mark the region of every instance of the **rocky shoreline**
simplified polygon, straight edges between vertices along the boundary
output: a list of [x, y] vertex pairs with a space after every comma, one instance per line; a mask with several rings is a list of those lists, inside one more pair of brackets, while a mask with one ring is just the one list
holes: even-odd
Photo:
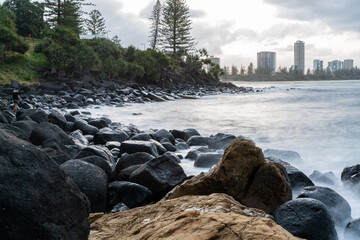
[[[51, 89], [57, 85], [52, 83], [51, 87], [35, 87], [19, 86], [25, 91], [22, 109], [15, 116], [6, 101], [0, 101], [0, 210], [0, 239], [109, 239], [112, 235], [116, 239], [155, 239], [159, 238], [184, 239], [236, 238], [247, 239], [338, 239], [337, 228], [345, 229], [345, 239], [357, 239], [360, 235], [360, 219], [352, 219], [350, 206], [344, 198], [330, 188], [315, 186], [313, 181], [337, 182], [331, 174], [315, 172], [309, 177], [288, 163], [285, 155], [296, 158], [296, 153], [273, 150], [262, 151], [254, 142], [244, 137], [221, 133], [211, 136], [202, 136], [194, 129], [173, 129], [141, 130], [132, 125], [123, 125], [105, 117], [95, 118], [78, 110], [62, 111], [58, 109], [86, 106], [96, 104], [123, 104], [128, 102], [155, 101], [171, 96], [199, 96], [206, 94], [230, 93], [252, 91], [248, 89], [225, 87], [195, 88], [191, 91], [182, 89], [175, 93], [173, 89], [142, 88], [138, 86], [118, 86], [114, 89], [96, 86], [92, 89], [71, 87], [67, 84], [60, 84], [61, 90]], [[360, 171], [360, 166], [356, 165], [344, 169], [341, 181], [356, 190]], [[213, 167], [208, 172], [195, 176], [187, 176], [179, 163], [185, 158], [194, 161], [194, 166]], [[0, 91], [4, 93], [17, 86], [7, 86]], [[292, 200], [293, 192], [301, 192], [296, 200]], [[187, 149], [187, 155], [180, 155], [179, 150]], [[118, 99], [111, 97], [116, 92]]]

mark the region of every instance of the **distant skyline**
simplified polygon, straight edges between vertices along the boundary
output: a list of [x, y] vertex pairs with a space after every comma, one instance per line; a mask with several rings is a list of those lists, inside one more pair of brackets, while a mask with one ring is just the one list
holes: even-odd
[[[197, 48], [206, 48], [209, 54], [221, 58], [221, 67], [227, 65], [248, 66], [251, 61], [256, 66], [257, 52], [266, 51], [275, 51], [277, 56], [277, 67], [282, 66], [290, 67], [294, 62], [294, 42], [300, 40], [305, 42], [305, 69], [312, 68], [314, 59], [324, 60], [324, 67], [332, 60], [354, 59], [354, 66], [360, 66], [360, 19], [357, 15], [360, 11], [360, 5], [357, 0], [289, 0], [285, 1], [279, 0], [254, 0], [248, 1], [226, 0], [221, 1], [197, 0], [187, 0], [193, 22], [192, 34], [198, 42]], [[152, 8], [157, 0], [92, 0], [98, 10], [103, 14], [110, 37], [117, 35], [121, 40], [122, 45], [126, 47], [131, 44], [138, 48], [142, 49], [149, 46], [148, 40], [149, 30], [149, 19]], [[0, 0], [1, 4], [5, 0]]]

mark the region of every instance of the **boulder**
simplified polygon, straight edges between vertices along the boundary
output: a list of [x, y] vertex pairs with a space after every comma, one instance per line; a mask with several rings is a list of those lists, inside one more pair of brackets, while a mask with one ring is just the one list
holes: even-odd
[[78, 155], [79, 151], [80, 151], [78, 147], [75, 145], [65, 145], [58, 140], [56, 139], [46, 139], [42, 144], [42, 148], [49, 148], [60, 151], [68, 157], [71, 158], [73, 158]]
[[206, 146], [210, 143], [211, 139], [212, 138], [208, 137], [196, 136], [198, 135], [190, 137], [186, 143], [190, 146]]
[[74, 123], [73, 129], [72, 130], [74, 131], [78, 129], [82, 131], [86, 136], [86, 134], [95, 135], [99, 130], [99, 129], [95, 127], [90, 125], [84, 120], [76, 120]]
[[17, 112], [16, 116], [17, 120], [30, 120], [30, 119], [38, 123], [44, 122], [48, 122], [48, 115], [44, 110], [40, 109], [22, 109], [18, 111]]
[[309, 177], [311, 180], [322, 184], [331, 185], [336, 185], [340, 182], [337, 178], [332, 171], [324, 173], [322, 173], [318, 171], [315, 170]]
[[186, 177], [186, 175], [180, 165], [170, 158], [166, 156], [162, 156], [151, 160], [144, 164], [133, 172], [130, 177], [129, 181], [132, 182], [137, 183], [146, 187], [152, 192], [155, 200], [158, 200], [164, 196], [168, 192], [176, 186], [184, 181]]
[[360, 181], [360, 164], [357, 164], [349, 167], [345, 167], [342, 172], [341, 175], [341, 181], [346, 184], [350, 184], [354, 185], [359, 183]]
[[351, 220], [351, 208], [349, 204], [343, 197], [333, 190], [327, 187], [313, 186], [305, 187], [298, 197], [299, 198], [312, 198], [320, 201], [325, 204], [335, 223], [335, 224], [340, 226], [345, 227], [347, 223]]
[[259, 210], [247, 208], [225, 194], [213, 194], [209, 196], [186, 196], [168, 201], [162, 201], [154, 204], [132, 209], [125, 212], [119, 212], [112, 214], [92, 214], [90, 218], [91, 224], [91, 232], [88, 240], [113, 239], [133, 239], [135, 240], [146, 239], [222, 239], [226, 240], [241, 239], [295, 240], [299, 238], [293, 236], [277, 224], [267, 215]]
[[150, 141], [152, 139], [150, 135], [146, 133], [140, 133], [135, 135], [130, 139], [133, 140], [148, 141]]
[[24, 120], [22, 121], [16, 121], [12, 123], [12, 125], [17, 127], [23, 131], [26, 135], [28, 139], [29, 137], [30, 139], [31, 133], [36, 126], [39, 124], [32, 120]]
[[152, 142], [148, 141], [130, 140], [128, 140], [121, 143], [120, 149], [121, 153], [126, 153], [131, 154], [139, 152], [145, 152], [150, 154], [155, 157], [156, 157], [159, 155], [157, 149], [156, 144]]
[[84, 136], [81, 131], [82, 130], [76, 130], [72, 132], [68, 135], [78, 140], [81, 144], [86, 145], [90, 144], [89, 143], [89, 142]]
[[360, 218], [356, 219], [355, 219], [349, 222], [346, 227], [344, 233], [344, 239], [349, 240], [356, 240], [360, 239]]
[[122, 170], [131, 166], [136, 165], [143, 164], [155, 158], [151, 154], [144, 152], [139, 152], [137, 153], [131, 154], [127, 154], [123, 156], [117, 161], [116, 166], [114, 173], [118, 173]]
[[177, 142], [175, 146], [177, 150], [185, 150], [190, 148], [189, 145], [188, 145], [184, 142]]
[[111, 175], [112, 171], [111, 166], [110, 168], [109, 162], [104, 159], [104, 158], [97, 156], [89, 156], [87, 157], [86, 157], [78, 159], [76, 160], [86, 161], [84, 162], [90, 163], [99, 167], [105, 172], [108, 178], [109, 179]]
[[0, 123], [3, 123], [8, 124], [9, 123], [7, 119], [0, 110]]
[[88, 146], [85, 148], [81, 150], [81, 152], [75, 157], [78, 159], [91, 156], [98, 156], [106, 160], [108, 163], [113, 164], [114, 162], [114, 160], [111, 152], [105, 147], [103, 147], [98, 145], [94, 145], [92, 146]]
[[271, 157], [280, 159], [285, 161], [292, 162], [301, 162], [302, 160], [302, 159], [298, 152], [285, 150], [271, 149], [267, 149], [263, 152], [266, 158], [267, 157]]
[[150, 142], [154, 143], [156, 147], [157, 151], [159, 155], [162, 155], [168, 151], [161, 143], [155, 140], [151, 139]]
[[314, 186], [314, 183], [302, 172], [287, 162], [283, 161], [280, 159], [275, 158], [271, 157], [265, 157], [268, 162], [278, 163], [282, 165], [286, 168], [286, 171], [290, 179], [291, 187], [294, 192], [300, 192], [304, 187], [309, 186]]
[[200, 136], [199, 132], [195, 129], [189, 128], [187, 129], [182, 130], [191, 137], [194, 136]]
[[101, 130], [94, 135], [94, 139], [93, 140], [95, 144], [105, 144], [109, 141], [116, 141], [121, 143], [128, 139], [129, 137], [124, 131], [118, 130], [113, 130], [109, 128], [102, 128]]
[[58, 126], [51, 123], [46, 122], [42, 122], [36, 126], [31, 133], [30, 140], [30, 142], [34, 144], [35, 145], [41, 145], [46, 140], [52, 139], [56, 140], [65, 145], [72, 145], [75, 143], [74, 142], [71, 137], [70, 137], [59, 127]]
[[9, 124], [1, 123], [0, 124], [0, 129], [5, 130], [9, 133], [10, 133], [15, 136], [23, 140], [27, 140], [28, 141], [29, 139], [26, 133], [20, 128]]
[[[246, 197], [246, 203], [255, 206], [262, 206], [265, 211], [276, 208], [285, 202], [291, 199], [291, 188], [287, 180], [287, 174], [272, 163], [266, 163], [261, 149], [255, 146], [251, 141], [242, 139], [237, 139], [226, 149], [223, 156], [217, 164], [209, 172], [200, 174], [188, 180], [168, 193], [164, 199], [171, 199], [186, 195], [208, 195], [214, 193], [225, 193], [233, 197], [240, 202]], [[263, 178], [269, 178], [272, 182], [265, 186], [259, 182]], [[269, 189], [256, 189], [263, 186], [278, 190], [281, 189], [280, 193]], [[247, 194], [250, 189], [251, 198]], [[270, 193], [264, 197], [265, 193]]]
[[214, 149], [226, 149], [231, 143], [232, 142], [236, 139], [237, 139], [235, 135], [229, 134], [219, 133], [212, 137], [212, 138], [208, 145], [209, 145], [209, 148]]
[[131, 174], [140, 167], [143, 165], [141, 164], [137, 165], [133, 165], [128, 167], [124, 169], [119, 172], [113, 172], [111, 176], [111, 181], [129, 181]]
[[124, 203], [120, 202], [121, 203], [116, 204], [112, 210], [109, 212], [114, 213], [122, 211], [126, 211], [130, 209], [131, 208], [127, 207]]
[[184, 131], [176, 130], [171, 130], [170, 132], [176, 140], [176, 138], [178, 138], [184, 140], [186, 142], [190, 137], [190, 135]]
[[101, 129], [109, 126], [108, 122], [104, 119], [100, 119], [102, 118], [98, 119], [95, 119], [88, 122], [88, 124], [98, 128], [99, 129]]
[[202, 152], [200, 152], [195, 149], [193, 149], [189, 151], [185, 157], [187, 159], [194, 160], [194, 161], [198, 159], [198, 158], [201, 153]]
[[58, 126], [62, 129], [65, 130], [65, 129], [67, 122], [66, 118], [63, 115], [60, 111], [53, 109], [50, 110], [50, 114], [48, 116], [48, 120], [49, 122], [54, 124]]
[[43, 148], [42, 150], [47, 153], [50, 158], [52, 159], [59, 165], [71, 159], [70, 158], [70, 157], [66, 155], [66, 154], [59, 150], [50, 148]]
[[161, 143], [164, 148], [168, 151], [172, 152], [176, 152], [177, 150], [177, 149], [173, 144], [166, 142], [162, 143]]
[[147, 188], [138, 184], [129, 182], [121, 181], [116, 181], [110, 183], [108, 187], [108, 209], [111, 210], [120, 202], [124, 203], [127, 207], [132, 208], [145, 204], [151, 201], [151, 195], [152, 195], [151, 191]]
[[160, 142], [160, 141], [164, 139], [168, 139], [174, 146], [175, 144], [175, 139], [173, 135], [168, 131], [164, 129], [163, 129], [156, 131], [153, 135], [155, 136], [156, 140]]
[[181, 161], [179, 157], [175, 153], [171, 152], [167, 152], [163, 155], [166, 157], [171, 160], [172, 160], [176, 163], [181, 163]]
[[194, 166], [197, 167], [209, 168], [218, 163], [222, 156], [223, 155], [215, 152], [211, 152], [209, 153], [200, 153], [200, 154], [196, 160], [195, 158]]
[[89, 203], [86, 197], [58, 166], [47, 154], [28, 142], [23, 141], [3, 130], [0, 130], [0, 209], [0, 239], [88, 239], [89, 229], [88, 215], [89, 213]]
[[338, 238], [334, 223], [331, 216], [326, 207], [323, 203], [317, 200], [309, 198], [303, 198], [290, 201], [284, 204], [274, 211], [273, 214], [276, 222], [284, 228], [295, 236], [306, 239], [311, 240], [338, 240]]
[[106, 211], [106, 196], [108, 180], [106, 175], [104, 171], [99, 167], [81, 160], [70, 160], [60, 165], [66, 174], [75, 182], [78, 187], [88, 198], [90, 202], [91, 212], [102, 212]]
[[109, 150], [116, 149], [120, 149], [121, 143], [117, 141], [109, 141], [105, 144], [105, 148], [106, 146]]

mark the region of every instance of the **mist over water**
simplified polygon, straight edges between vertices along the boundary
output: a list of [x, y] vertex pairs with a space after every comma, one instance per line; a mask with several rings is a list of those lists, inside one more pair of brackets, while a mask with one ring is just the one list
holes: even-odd
[[[264, 91], [244, 94], [226, 94], [204, 97], [198, 100], [179, 100], [160, 103], [134, 104], [123, 108], [103, 107], [99, 109], [91, 109], [92, 114], [107, 115], [113, 120], [125, 124], [135, 124], [140, 130], [165, 128], [169, 130], [174, 129], [196, 128], [202, 136], [206, 136], [220, 132], [249, 137], [255, 141], [257, 145], [264, 150], [268, 148], [295, 151], [302, 156], [302, 162], [289, 162], [301, 170], [308, 176], [315, 170], [323, 172], [332, 171], [340, 180], [340, 175], [344, 167], [360, 163], [360, 81], [305, 81], [303, 82], [287, 82], [251, 83], [237, 82], [236, 85], [262, 89]], [[356, 208], [360, 205], [359, 197], [354, 195], [341, 185], [332, 188], [348, 200], [352, 208], [352, 216], [356, 218], [360, 217], [360, 209]], [[205, 169], [191, 169], [191, 172], [201, 172]], [[191, 164], [186, 163], [184, 169], [191, 168]], [[141, 113], [141, 115], [133, 115], [133, 113]]]

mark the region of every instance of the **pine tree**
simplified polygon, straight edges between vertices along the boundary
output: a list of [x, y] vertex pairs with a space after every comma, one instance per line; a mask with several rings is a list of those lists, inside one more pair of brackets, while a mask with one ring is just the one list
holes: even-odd
[[101, 13], [98, 10], [94, 9], [96, 10], [92, 10], [89, 14], [90, 19], [87, 19], [86, 22], [86, 29], [93, 35], [103, 35], [106, 33], [105, 22], [104, 18], [103, 18]]
[[152, 49], [156, 49], [159, 43], [160, 31], [161, 10], [161, 4], [159, 0], [157, 0], [156, 4], [154, 5], [150, 19], [152, 21], [150, 31], [150, 38], [149, 40], [150, 46]]
[[194, 48], [195, 45], [194, 38], [190, 36], [191, 24], [192, 24], [189, 13], [189, 8], [186, 4], [185, 0], [166, 0], [165, 4], [163, 7], [163, 16], [161, 22], [161, 26], [162, 46], [166, 52], [174, 57], [179, 56], [177, 55], [185, 54]]

